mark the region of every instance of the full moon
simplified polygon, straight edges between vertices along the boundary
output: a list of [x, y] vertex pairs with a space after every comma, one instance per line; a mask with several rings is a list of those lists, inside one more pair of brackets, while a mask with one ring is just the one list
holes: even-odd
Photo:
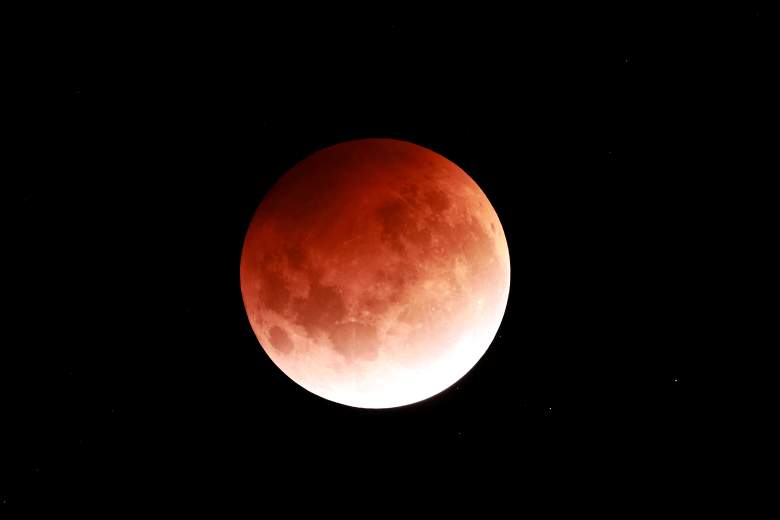
[[389, 408], [415, 403], [439, 393], [458, 381], [479, 361], [494, 339], [506, 308], [510, 282], [510, 260], [505, 234], [495, 210], [477, 184], [459, 167], [437, 153], [411, 143], [388, 139], [368, 139], [346, 142], [320, 150], [293, 167], [272, 188], [257, 209], [245, 237], [240, 264], [240, 281], [244, 304], [253, 331], [270, 359], [292, 380], [314, 394], [335, 402], [359, 408]]

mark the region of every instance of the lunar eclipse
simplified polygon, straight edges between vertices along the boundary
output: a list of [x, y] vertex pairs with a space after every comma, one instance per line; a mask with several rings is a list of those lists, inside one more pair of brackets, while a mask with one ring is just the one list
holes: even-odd
[[406, 142], [387, 139], [367, 139], [342, 143], [316, 152], [284, 174], [259, 205], [246, 234], [240, 265], [240, 280], [244, 304], [251, 327], [268, 356], [286, 375], [308, 391], [331, 401], [359, 408], [389, 408], [415, 403], [439, 393], [458, 381], [476, 364], [490, 346], [503, 317], [509, 293], [510, 263], [506, 238], [498, 216], [480, 187], [458, 166], [431, 150]]

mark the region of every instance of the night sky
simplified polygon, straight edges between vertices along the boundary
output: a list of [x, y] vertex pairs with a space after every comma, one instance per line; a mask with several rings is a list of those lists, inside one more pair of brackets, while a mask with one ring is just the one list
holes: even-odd
[[[36, 41], [32, 54], [18, 58], [28, 71], [13, 99], [15, 133], [5, 143], [19, 158], [3, 179], [5, 299], [9, 304], [2, 351], [2, 470], [0, 509], [97, 508], [104, 512], [239, 504], [261, 513], [268, 503], [321, 511], [361, 497], [375, 497], [378, 509], [417, 494], [452, 505], [471, 500], [514, 505], [519, 512], [535, 497], [559, 503], [576, 492], [639, 496], [651, 489], [660, 497], [685, 494], [702, 433], [702, 415], [711, 405], [705, 366], [731, 332], [722, 314], [724, 258], [731, 254], [723, 235], [736, 235], [733, 216], [743, 195], [731, 164], [749, 175], [760, 89], [767, 74], [768, 19], [760, 9], [686, 13], [551, 8], [414, 10], [388, 6], [374, 10], [312, 13], [301, 4], [294, 15], [269, 10], [178, 12], [110, 19], [95, 36], [71, 27]], [[244, 312], [239, 283], [239, 261], [246, 228], [263, 195], [288, 168], [324, 146], [369, 136], [411, 140], [452, 160], [474, 179], [490, 199], [505, 229], [512, 262], [511, 292], [504, 320], [491, 348], [471, 372], [444, 393], [418, 404], [391, 410], [358, 410], [329, 402], [301, 389], [276, 368], [258, 344]]]

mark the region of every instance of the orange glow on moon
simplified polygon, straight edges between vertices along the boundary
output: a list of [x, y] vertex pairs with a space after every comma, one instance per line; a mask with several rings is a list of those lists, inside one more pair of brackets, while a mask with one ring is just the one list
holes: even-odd
[[241, 288], [248, 319], [261, 345], [276, 365], [295, 382], [318, 396], [347, 405], [365, 408], [388, 408], [414, 403], [440, 393], [465, 375], [485, 353], [498, 329], [506, 307], [510, 281], [509, 253], [503, 228], [487, 197], [467, 174], [449, 160], [429, 150], [407, 142], [385, 139], [368, 139], [343, 143], [321, 150], [296, 165], [279, 180], [259, 206], [247, 232], [240, 264]]

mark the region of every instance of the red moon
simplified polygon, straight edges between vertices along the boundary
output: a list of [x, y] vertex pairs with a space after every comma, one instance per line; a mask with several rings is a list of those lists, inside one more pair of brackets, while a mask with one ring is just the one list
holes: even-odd
[[464, 376], [483, 356], [496, 334], [506, 308], [510, 282], [510, 263], [506, 238], [498, 216], [480, 187], [458, 166], [426, 148], [398, 140], [368, 139], [342, 143], [316, 152], [292, 168], [275, 185], [260, 204], [246, 234], [240, 265], [241, 288], [247, 315], [258, 340], [273, 362], [291, 379], [314, 394], [345, 405], [364, 408], [387, 408], [415, 403], [443, 391]]

